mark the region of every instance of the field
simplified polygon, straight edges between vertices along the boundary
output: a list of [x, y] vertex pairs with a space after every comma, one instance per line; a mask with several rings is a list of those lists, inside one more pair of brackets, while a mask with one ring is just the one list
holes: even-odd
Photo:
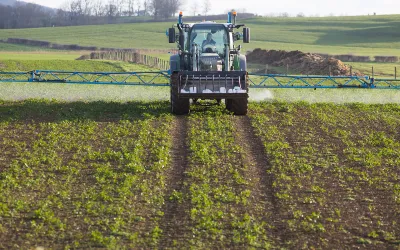
[[0, 58], [2, 65], [3, 63], [3, 68], [5, 68], [4, 63], [4, 61], [14, 60], [23, 61], [37, 61], [60, 60], [64, 60], [62, 61], [68, 60], [70, 61], [78, 58], [86, 52], [82, 52], [54, 51], [27, 51], [23, 52], [13, 50], [15, 51], [0, 51]]
[[[324, 53], [336, 55], [341, 54], [349, 54], [370, 56], [373, 60], [373, 56], [400, 56], [399, 48], [400, 44], [398, 40], [400, 15], [383, 16], [333, 17], [307, 18], [258, 18], [239, 20], [251, 28], [252, 39], [251, 43], [244, 46], [244, 51], [256, 48], [290, 50], [298, 50], [306, 52]], [[173, 24], [160, 22], [158, 23], [145, 23], [92, 26], [58, 27], [30, 29], [4, 30], [0, 33], [0, 39], [15, 38], [23, 38], [41, 40], [62, 44], [77, 44], [83, 46], [90, 46], [120, 48], [174, 49], [175, 45], [168, 44], [165, 30]], [[371, 73], [371, 66], [377, 67], [376, 75], [385, 76], [394, 76], [394, 67], [399, 64], [363, 63], [357, 63], [347, 62], [356, 69], [366, 74]], [[29, 51], [36, 50], [43, 51], [43, 49], [25, 46], [0, 43], [0, 51]], [[18, 55], [11, 56], [2, 52], [0, 56], [0, 60], [22, 58]], [[168, 61], [169, 54], [164, 53], [152, 54]], [[71, 53], [68, 58], [73, 58]], [[54, 50], [46, 50], [51, 52]]]
[[[169, 87], [139, 87], [106, 85], [101, 86], [85, 85], [37, 83], [3, 83], [0, 83], [0, 100], [4, 100], [8, 101], [29, 99], [33, 98], [50, 100], [53, 99], [67, 101], [117, 101], [119, 102], [155, 100], [164, 101], [169, 100]], [[250, 101], [269, 101], [274, 100], [288, 102], [305, 101], [311, 103], [325, 102], [338, 103], [360, 102], [371, 104], [400, 103], [400, 91], [380, 90], [367, 90], [349, 89], [344, 91], [335, 89], [321, 90], [312, 90], [286, 89], [282, 90], [276, 89], [271, 90], [263, 89], [250, 89]], [[25, 59], [3, 60], [0, 61], [0, 71], [29, 71], [35, 69], [46, 69], [55, 70], [78, 71], [117, 72], [146, 71], [158, 70], [141, 65], [121, 62], [111, 61], [90, 60], [82, 61], [69, 60], [70, 57], [76, 55], [68, 52], [62, 53], [58, 52], [49, 54], [45, 53], [32, 53], [13, 54], [14, 58], [24, 54]]]
[[216, 106], [196, 106], [190, 117], [174, 117], [170, 115], [168, 102], [96, 102], [92, 103], [28, 100], [20, 102], [1, 102], [0, 145], [2, 152], [0, 159], [0, 248], [27, 248], [38, 246], [57, 248], [244, 248], [340, 248], [397, 249], [400, 243], [400, 174], [399, 170], [400, 148], [398, 128], [400, 124], [400, 105], [349, 105], [290, 103], [282, 102], [251, 104], [249, 117], [235, 117]]
[[[244, 49], [264, 48], [270, 49], [301, 50], [307, 52], [316, 52], [336, 54], [349, 54], [374, 56], [378, 55], [389, 55], [400, 56], [399, 48], [400, 44], [398, 40], [400, 15], [391, 15], [387, 16], [332, 17], [310, 18], [258, 18], [243, 20], [238, 20], [251, 28], [252, 34], [252, 42], [244, 47]], [[58, 27], [31, 29], [3, 30], [0, 35], [0, 39], [15, 38], [24, 38], [42, 40], [63, 44], [73, 44], [103, 47], [130, 48], [175, 48], [175, 46], [168, 44], [165, 32], [167, 28], [171, 27], [172, 23], [160, 23], [125, 24], [94, 26]]]
[[[48, 249], [283, 249], [400, 249], [400, 91], [347, 89], [307, 90], [291, 89], [283, 90], [251, 89], [248, 116], [234, 116], [221, 106], [205, 101], [193, 106], [189, 116], [174, 116], [170, 114], [169, 87], [55, 84], [47, 83], [4, 83], [0, 85], [0, 249], [33, 249], [37, 247]], [[370, 17], [280, 18], [257, 18], [244, 21], [251, 27], [253, 40], [248, 49], [257, 48], [299, 50], [334, 54], [377, 55], [400, 55], [398, 37], [400, 15]], [[99, 47], [174, 48], [167, 43], [164, 30], [172, 25], [165, 22], [95, 26], [59, 27], [36, 29], [1, 30], [0, 39], [15, 37], [45, 40], [62, 44], [94, 45]], [[84, 52], [58, 51], [0, 43], [0, 71], [28, 71], [37, 69], [108, 72], [152, 71], [157, 69], [131, 63], [95, 60], [75, 60]], [[394, 63], [352, 63], [353, 67], [369, 74], [373, 65], [376, 75], [393, 76]], [[167, 60], [169, 54], [151, 54]], [[263, 65], [251, 65], [255, 69]]]

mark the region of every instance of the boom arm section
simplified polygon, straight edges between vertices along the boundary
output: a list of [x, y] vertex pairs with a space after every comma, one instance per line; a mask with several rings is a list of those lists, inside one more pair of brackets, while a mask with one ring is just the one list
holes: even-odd
[[[59, 83], [84, 84], [101, 84], [124, 85], [138, 85], [161, 86], [168, 86], [170, 79], [170, 71], [136, 72], [75, 72], [61, 71], [39, 70], [34, 70], [27, 72], [0, 72], [0, 82], [36, 82]], [[263, 74], [257, 74], [251, 73], [247, 75], [249, 88], [295, 88], [299, 89], [304, 88], [318, 89], [335, 88], [353, 88], [376, 89], [393, 89], [400, 90], [400, 79], [394, 78], [373, 78], [366, 76], [327, 76], [317, 75], [313, 76], [295, 75]]]

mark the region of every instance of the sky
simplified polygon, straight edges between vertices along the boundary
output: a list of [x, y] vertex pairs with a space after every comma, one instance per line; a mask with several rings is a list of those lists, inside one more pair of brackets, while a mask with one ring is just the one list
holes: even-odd
[[[366, 15], [375, 13], [378, 14], [400, 14], [400, 0], [300, 0], [281, 0], [277, 1], [259, 0], [210, 0], [211, 4], [211, 9], [210, 14], [219, 14], [224, 13], [229, 9], [233, 8], [239, 10], [245, 9], [246, 11], [260, 15], [268, 15], [272, 13], [277, 14], [286, 12], [293, 16], [302, 13], [308, 16], [313, 16], [317, 15], [321, 16], [336, 15]], [[27, 1], [55, 8], [62, 6], [62, 4], [66, 2], [65, 0], [25, 0]], [[197, 1], [200, 9], [205, 0], [185, 0], [186, 4], [182, 9], [189, 14], [192, 14], [192, 7], [195, 1]]]

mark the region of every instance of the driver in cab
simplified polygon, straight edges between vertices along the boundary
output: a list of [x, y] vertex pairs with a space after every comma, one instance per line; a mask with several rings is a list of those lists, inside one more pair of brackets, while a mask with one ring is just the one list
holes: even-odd
[[215, 46], [216, 44], [216, 43], [212, 38], [212, 34], [210, 33], [207, 34], [207, 39], [203, 41], [202, 46], [203, 50], [204, 48], [204, 47], [208, 45]]

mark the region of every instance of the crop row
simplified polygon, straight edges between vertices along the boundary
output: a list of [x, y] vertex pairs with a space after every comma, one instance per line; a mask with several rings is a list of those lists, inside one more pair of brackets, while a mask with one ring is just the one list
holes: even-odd
[[191, 116], [175, 118], [169, 115], [169, 102], [139, 103], [71, 103], [30, 101], [0, 104], [0, 248], [28, 248], [38, 246], [57, 248], [283, 248], [289, 249], [350, 247], [395, 248], [400, 244], [400, 159], [400, 109], [398, 105], [347, 105], [290, 103], [250, 103], [249, 117], [235, 117], [221, 106], [193, 105]]
[[262, 216], [264, 211], [259, 212], [257, 205], [258, 201], [254, 200], [254, 184], [248, 178], [250, 167], [244, 159], [244, 152], [235, 135], [239, 131], [234, 118], [219, 108], [212, 108], [205, 114], [201, 112], [192, 114], [189, 118], [188, 130], [189, 164], [185, 171], [185, 178], [182, 190], [178, 196], [180, 200], [181, 208], [184, 212], [183, 220], [186, 220], [183, 231], [184, 235], [179, 242], [175, 242], [175, 247], [182, 248], [190, 246], [196, 248], [243, 247], [268, 247], [271, 241], [267, 232], [268, 226]]
[[278, 103], [274, 105], [266, 104], [254, 105], [255, 112], [251, 115], [254, 125], [263, 139], [266, 152], [269, 156], [271, 168], [269, 172], [273, 175], [275, 194], [282, 209], [278, 215], [285, 224], [284, 231], [287, 236], [284, 245], [293, 248], [309, 248], [316, 247], [329, 248], [342, 244], [373, 244], [377, 246], [384, 244], [388, 246], [399, 243], [400, 233], [398, 229], [399, 219], [398, 184], [400, 177], [398, 169], [400, 155], [398, 125], [398, 106], [383, 106], [379, 113], [372, 107], [367, 105], [339, 106], [329, 104], [311, 105]]
[[165, 171], [170, 167], [170, 150], [171, 142], [168, 131], [171, 125], [171, 116], [164, 116], [156, 120], [153, 116], [147, 115], [145, 119], [127, 120], [122, 119], [115, 122], [108, 122], [85, 120], [69, 120], [58, 122], [36, 122], [25, 124], [14, 122], [1, 124], [1, 145], [2, 151], [0, 179], [0, 248], [27, 248], [33, 246], [51, 246], [57, 248], [84, 247], [105, 247], [112, 248], [123, 245], [127, 247], [153, 246], [157, 244], [162, 232], [159, 223], [163, 216], [163, 208], [165, 192], [167, 188]]

